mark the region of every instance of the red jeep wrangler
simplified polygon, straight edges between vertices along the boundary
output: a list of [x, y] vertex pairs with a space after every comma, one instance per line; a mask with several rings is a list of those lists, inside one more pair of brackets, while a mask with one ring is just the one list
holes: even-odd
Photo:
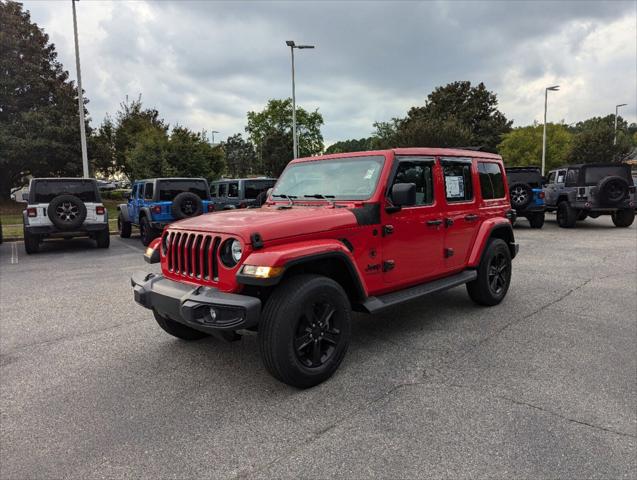
[[261, 209], [231, 210], [172, 223], [148, 248], [144, 257], [151, 263], [161, 262], [162, 275], [139, 272], [132, 276], [135, 301], [153, 311], [156, 321], [168, 334], [189, 341], [210, 335], [238, 337], [237, 330], [257, 330], [262, 360], [271, 374], [283, 382], [301, 388], [314, 386], [330, 377], [344, 358], [350, 339], [351, 310], [372, 313], [465, 283], [470, 297], [480, 305], [497, 305], [506, 295], [511, 277], [511, 260], [516, 254], [507, 183], [501, 158], [494, 154], [452, 149], [410, 148], [323, 156], [293, 160], [285, 169], [266, 204]]

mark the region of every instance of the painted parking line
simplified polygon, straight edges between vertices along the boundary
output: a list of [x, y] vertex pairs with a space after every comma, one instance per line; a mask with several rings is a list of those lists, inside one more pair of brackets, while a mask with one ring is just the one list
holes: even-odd
[[18, 264], [18, 255], [17, 242], [13, 242], [11, 245], [11, 254], [10, 263], [13, 264]]

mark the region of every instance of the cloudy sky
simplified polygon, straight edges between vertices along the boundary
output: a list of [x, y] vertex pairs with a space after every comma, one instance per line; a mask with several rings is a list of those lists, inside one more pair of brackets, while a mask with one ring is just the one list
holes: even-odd
[[[481, 81], [498, 94], [501, 110], [519, 126], [542, 120], [544, 86], [561, 84], [561, 91], [549, 94], [549, 120], [570, 122], [613, 112], [615, 104], [628, 103], [621, 113], [631, 122], [637, 121], [637, 1], [407, 1], [240, 2], [192, 1], [117, 1], [83, 0], [77, 4], [83, 80], [93, 124], [97, 127], [107, 113], [114, 114], [126, 96], [135, 97], [141, 92], [145, 104], [156, 107], [169, 124], [181, 124], [196, 130], [218, 130], [216, 141], [243, 130], [247, 111], [263, 108], [268, 99], [291, 96], [290, 53], [285, 40], [317, 45], [315, 50], [296, 51], [297, 103], [305, 108], [318, 108], [325, 120], [323, 132], [327, 145], [341, 139], [369, 136], [374, 121], [405, 115], [409, 106], [422, 104], [432, 88], [457, 80]], [[67, 1], [23, 1], [26, 9], [56, 44], [60, 59], [75, 79], [71, 2]]]

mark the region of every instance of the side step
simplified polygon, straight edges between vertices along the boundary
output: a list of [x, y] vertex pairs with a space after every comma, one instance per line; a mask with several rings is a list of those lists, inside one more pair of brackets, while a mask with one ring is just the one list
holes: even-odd
[[418, 285], [402, 290], [390, 293], [376, 297], [372, 296], [367, 298], [361, 305], [363, 311], [369, 313], [377, 313], [385, 309], [434, 293], [446, 290], [466, 283], [477, 279], [477, 272], [474, 270], [465, 270], [459, 274]]

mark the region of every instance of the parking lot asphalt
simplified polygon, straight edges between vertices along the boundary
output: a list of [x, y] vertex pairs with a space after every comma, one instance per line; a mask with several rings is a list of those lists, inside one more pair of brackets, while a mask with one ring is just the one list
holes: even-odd
[[22, 244], [0, 244], [0, 475], [2, 479], [69, 478], [352, 478], [473, 477], [526, 478], [637, 478], [637, 228], [615, 229], [608, 218], [588, 219], [573, 230], [561, 230], [550, 215], [543, 230], [531, 230], [523, 219], [515, 231], [520, 246], [507, 299], [495, 308], [474, 306], [462, 286], [375, 316], [355, 315], [352, 344], [342, 366], [331, 380], [310, 390], [300, 391], [275, 381], [262, 367], [254, 335], [230, 344], [211, 339], [187, 344], [162, 332], [148, 311], [134, 304], [129, 278], [134, 270], [159, 270], [143, 262], [140, 240], [112, 238], [110, 250], [99, 250], [89, 241], [70, 241], [47, 245], [39, 255], [25, 256]]

